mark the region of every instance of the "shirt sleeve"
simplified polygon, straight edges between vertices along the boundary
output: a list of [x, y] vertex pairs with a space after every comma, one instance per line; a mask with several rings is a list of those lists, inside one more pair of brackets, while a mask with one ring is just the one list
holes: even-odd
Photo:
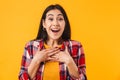
[[78, 55], [78, 70], [80, 75], [80, 79], [76, 79], [79, 80], [87, 80], [86, 73], [86, 67], [85, 60], [85, 56], [82, 44], [79, 44]]
[[30, 43], [27, 43], [24, 49], [24, 53], [22, 57], [21, 66], [19, 75], [18, 79], [19, 77], [19, 80], [30, 80], [30, 78], [28, 72], [28, 67], [31, 61], [30, 55], [31, 57], [30, 53], [31, 55], [31, 45], [28, 44]]
[[71, 55], [73, 59], [76, 64], [76, 65], [78, 68], [79, 75], [79, 79], [75, 79], [70, 76], [71, 77], [70, 80], [87, 80], [86, 73], [86, 69], [85, 60], [85, 56], [82, 44], [80, 42], [76, 41], [72, 40], [74, 41], [69, 42], [70, 44], [69, 43]]

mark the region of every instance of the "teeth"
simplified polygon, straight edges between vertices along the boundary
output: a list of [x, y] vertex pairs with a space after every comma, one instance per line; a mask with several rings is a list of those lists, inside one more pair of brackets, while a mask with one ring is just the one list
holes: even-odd
[[52, 32], [58, 32], [60, 30], [55, 30], [51, 29]]

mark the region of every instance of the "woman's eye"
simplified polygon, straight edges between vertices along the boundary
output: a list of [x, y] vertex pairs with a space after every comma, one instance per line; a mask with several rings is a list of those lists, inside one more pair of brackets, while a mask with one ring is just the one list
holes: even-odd
[[62, 18], [57, 19], [60, 21], [61, 21], [64, 19]]
[[49, 18], [48, 20], [53, 21], [53, 18]]

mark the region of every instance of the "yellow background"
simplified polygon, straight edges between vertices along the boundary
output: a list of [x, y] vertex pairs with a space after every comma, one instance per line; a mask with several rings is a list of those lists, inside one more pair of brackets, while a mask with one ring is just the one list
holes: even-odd
[[29, 41], [30, 40], [35, 38], [38, 30], [39, 24], [39, 23], [43, 10], [50, 4], [58, 3], [62, 5], [65, 9], [68, 15], [71, 24], [72, 32], [72, 39], [80, 41], [83, 44], [86, 56], [87, 76], [89, 80], [120, 80], [120, 1], [118, 0], [1, 0], [0, 3], [0, 80], [17, 80], [20, 67], [21, 60], [21, 56], [22, 56], [25, 43]]

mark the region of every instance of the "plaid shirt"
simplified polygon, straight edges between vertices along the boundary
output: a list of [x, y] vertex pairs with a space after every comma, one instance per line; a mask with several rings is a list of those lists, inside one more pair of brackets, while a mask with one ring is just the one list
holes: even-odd
[[[65, 46], [67, 46], [70, 54], [75, 62], [78, 68], [79, 73], [80, 77], [80, 79], [75, 79], [78, 80], [87, 80], [86, 75], [86, 69], [85, 62], [85, 58], [82, 45], [78, 42], [73, 40], [67, 40], [69, 41], [64, 41], [61, 48], [60, 49], [61, 51], [65, 49]], [[19, 80], [31, 80], [28, 74], [28, 71], [27, 70], [29, 65], [35, 54], [38, 49], [39, 46], [40, 48], [40, 50], [45, 49], [44, 45], [44, 41], [42, 40], [34, 40], [36, 41], [31, 41], [26, 44], [25, 47], [24, 53], [22, 57], [21, 67], [19, 75]], [[59, 63], [60, 71], [60, 80], [76, 80], [74, 79], [70, 76], [67, 68], [65, 64], [61, 62]], [[45, 63], [41, 62], [39, 67], [36, 73], [36, 76], [32, 79], [35, 80], [42, 80], [43, 78], [44, 64]]]

